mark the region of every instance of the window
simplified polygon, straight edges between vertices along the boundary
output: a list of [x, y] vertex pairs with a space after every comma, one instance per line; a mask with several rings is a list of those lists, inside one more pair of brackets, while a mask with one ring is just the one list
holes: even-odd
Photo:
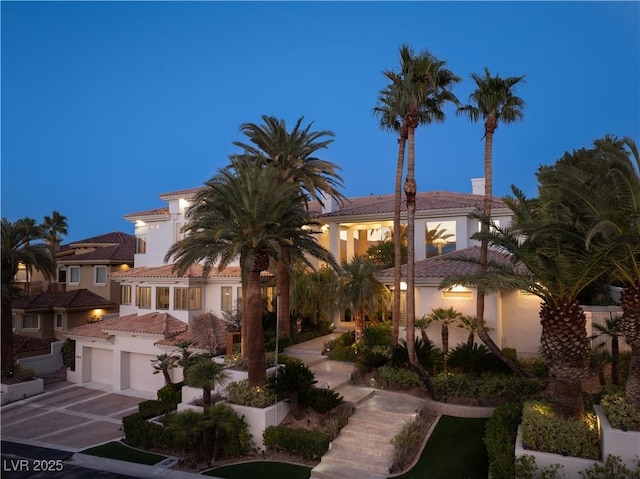
[[427, 257], [438, 256], [442, 254], [451, 252], [456, 250], [456, 221], [443, 221], [435, 223], [427, 221], [425, 233], [425, 239], [427, 251]]
[[39, 330], [39, 315], [35, 314], [24, 314], [22, 318], [22, 330]]
[[136, 294], [136, 306], [142, 309], [151, 309], [151, 287], [137, 287]]
[[76, 266], [72, 266], [68, 268], [69, 274], [69, 283], [72, 284], [79, 284], [80, 282], [80, 267]]
[[63, 313], [55, 313], [54, 324], [54, 328], [57, 330], [62, 330], [64, 325], [64, 317]]
[[107, 283], [107, 267], [105, 266], [95, 266], [94, 269], [94, 281], [96, 285], [106, 285]]
[[177, 310], [197, 310], [201, 308], [201, 292], [200, 288], [175, 288], [174, 297], [174, 308]]
[[144, 254], [146, 253], [147, 245], [147, 240], [146, 235], [136, 235], [136, 254]]
[[132, 303], [132, 290], [131, 285], [122, 285], [121, 288], [121, 304], [124, 305], [131, 305]]
[[156, 308], [160, 310], [164, 310], [169, 309], [169, 287], [156, 287]]
[[65, 266], [61, 266], [58, 271], [58, 283], [66, 283], [67, 273], [67, 269]]
[[16, 330], [16, 314], [12, 314], [12, 331], [15, 332]]
[[232, 287], [228, 286], [222, 286], [221, 289], [221, 310], [230, 313], [232, 310]]

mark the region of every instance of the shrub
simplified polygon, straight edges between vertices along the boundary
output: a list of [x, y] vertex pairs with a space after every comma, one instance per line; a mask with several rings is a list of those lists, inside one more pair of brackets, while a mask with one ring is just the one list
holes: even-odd
[[608, 455], [604, 464], [600, 464], [596, 463], [590, 468], [580, 472], [581, 477], [587, 479], [640, 479], [640, 461], [636, 456], [635, 466], [633, 470], [629, 469], [622, 461], [620, 457], [616, 456]]
[[[443, 360], [442, 351], [435, 347], [432, 341], [429, 340], [425, 342], [420, 338], [415, 338], [415, 349], [417, 358], [420, 363], [425, 369], [433, 374], [441, 369]], [[396, 366], [408, 365], [409, 362], [407, 349], [405, 340], [400, 340], [398, 346], [394, 352], [393, 363]]]
[[377, 376], [382, 386], [387, 388], [408, 389], [415, 387], [423, 388], [424, 384], [417, 373], [411, 370], [404, 368], [395, 368], [388, 366], [384, 366], [378, 369]]
[[[244, 371], [246, 371], [248, 367], [248, 358], [241, 356], [238, 352], [233, 354], [225, 355], [223, 361], [224, 365], [233, 369]], [[269, 368], [275, 366], [275, 352], [267, 352], [265, 355], [265, 359], [266, 367]]]
[[559, 464], [554, 464], [540, 470], [537, 466], [535, 456], [530, 455], [519, 456], [515, 461], [515, 473], [514, 477], [517, 479], [562, 479], [566, 477], [562, 471], [565, 468]]
[[325, 414], [332, 410], [343, 402], [343, 397], [338, 393], [326, 388], [312, 388], [310, 393], [308, 402], [313, 410], [320, 414]]
[[529, 358], [525, 359], [521, 358], [518, 358], [517, 361], [520, 366], [527, 372], [535, 377], [540, 378], [547, 378], [548, 376], [547, 364], [545, 358]]
[[391, 441], [394, 447], [394, 461], [393, 470], [402, 470], [415, 457], [419, 450], [431, 421], [427, 412], [423, 409], [418, 416], [413, 420], [408, 422], [404, 425], [403, 430], [394, 437]]
[[515, 467], [514, 463], [515, 443], [518, 425], [520, 424], [522, 413], [522, 408], [520, 404], [512, 402], [497, 406], [493, 414], [486, 424], [485, 435], [483, 441], [487, 450], [489, 461], [489, 470], [493, 479], [511, 479], [515, 477]]
[[15, 382], [22, 382], [29, 381], [35, 378], [36, 374], [34, 369], [27, 367], [25, 367], [18, 365], [15, 369], [13, 378]]
[[506, 367], [503, 362], [492, 353], [489, 350], [484, 344], [478, 344], [468, 345], [467, 343], [463, 343], [452, 349], [448, 356], [448, 366], [451, 370], [455, 370], [464, 373], [478, 375], [484, 372], [504, 372]]
[[75, 372], [75, 340], [68, 338], [65, 341], [61, 351], [63, 358], [63, 362], [64, 366]]
[[497, 375], [487, 375], [475, 378], [462, 374], [453, 374], [441, 374], [433, 378], [434, 385], [441, 395], [451, 397], [481, 398], [494, 399], [515, 400], [521, 397], [535, 394], [544, 389], [546, 383], [542, 380], [533, 378], [523, 378], [511, 376]]
[[130, 415], [123, 418], [123, 431], [126, 443], [136, 447], [144, 449], [158, 447], [164, 447], [166, 443], [165, 432], [164, 427], [159, 424], [147, 421], [145, 417], [139, 412]]
[[181, 402], [182, 398], [182, 392], [183, 382], [182, 382], [165, 385], [157, 391], [157, 396], [159, 401], [170, 404], [174, 404], [174, 407]]
[[622, 393], [606, 394], [601, 401], [601, 405], [612, 427], [624, 430], [640, 431], [640, 412], [634, 407], [626, 401]]
[[275, 396], [271, 391], [266, 388], [256, 387], [258, 388], [249, 388], [247, 379], [242, 381], [234, 382], [227, 385], [225, 389], [227, 395], [227, 399], [229, 403], [246, 406], [260, 408], [264, 408], [273, 405], [276, 400]]
[[357, 349], [355, 345], [355, 332], [345, 332], [337, 338], [326, 343], [325, 345], [325, 349], [329, 358], [333, 360], [342, 361], [355, 362], [357, 359]]
[[376, 346], [372, 348], [368, 348], [364, 350], [361, 356], [360, 363], [365, 370], [368, 371], [379, 368], [389, 363], [391, 359], [390, 347]]
[[586, 414], [583, 420], [557, 418], [549, 401], [526, 401], [523, 406], [522, 429], [523, 444], [526, 448], [543, 452], [547, 452], [591, 459], [599, 459], [600, 451], [596, 416], [592, 413]]
[[387, 348], [391, 346], [392, 334], [392, 327], [390, 323], [380, 323], [376, 324], [372, 324], [365, 329], [362, 342], [365, 348], [372, 349], [378, 347]]
[[263, 432], [263, 440], [266, 447], [272, 447], [281, 451], [298, 455], [305, 459], [317, 459], [326, 453], [329, 447], [330, 435], [322, 432], [312, 430], [297, 428], [292, 428], [277, 426], [270, 426]]

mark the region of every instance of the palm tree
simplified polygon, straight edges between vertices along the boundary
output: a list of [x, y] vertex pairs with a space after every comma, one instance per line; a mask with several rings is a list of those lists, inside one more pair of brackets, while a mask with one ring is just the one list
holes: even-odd
[[621, 302], [623, 311], [622, 324], [625, 339], [631, 348], [631, 362], [625, 390], [625, 399], [640, 410], [640, 156], [634, 139], [626, 137], [622, 139], [607, 136], [594, 142], [595, 148], [593, 152], [598, 169], [594, 171], [590, 164], [585, 167], [573, 164], [563, 165], [562, 174], [555, 177], [555, 185], [571, 198], [572, 206], [576, 207], [582, 223], [587, 229], [584, 235], [587, 247], [600, 257], [603, 262], [609, 265], [611, 271], [610, 279], [622, 285]]
[[[407, 259], [407, 335], [406, 340], [411, 364], [419, 367], [414, 348], [415, 330], [415, 199], [417, 191], [415, 176], [415, 130], [422, 124], [430, 124], [434, 122], [444, 122], [446, 116], [442, 110], [447, 102], [459, 103], [457, 99], [450, 89], [461, 80], [446, 67], [446, 62], [440, 60], [427, 51], [423, 51], [415, 55], [410, 47], [402, 45], [400, 49], [400, 72], [386, 71], [385, 75], [391, 82], [382, 93], [389, 106], [394, 105], [388, 118], [402, 117], [402, 128], [406, 128], [407, 154], [407, 174], [404, 185], [407, 213], [407, 240], [408, 244]], [[395, 285], [394, 279], [395, 289], [399, 289], [399, 284]]]
[[474, 286], [486, 293], [491, 292], [518, 289], [530, 292], [542, 299], [540, 314], [542, 329], [541, 345], [542, 353], [547, 362], [550, 379], [554, 389], [553, 399], [555, 413], [563, 417], [581, 417], [584, 408], [581, 381], [588, 376], [590, 347], [586, 332], [586, 318], [577, 300], [579, 293], [587, 286], [606, 273], [606, 265], [586, 249], [583, 238], [575, 229], [566, 209], [555, 202], [556, 194], [539, 187], [540, 199], [530, 200], [517, 188], [512, 187], [515, 197], [505, 197], [505, 202], [514, 214], [513, 226], [505, 228], [492, 224], [492, 231], [485, 230], [473, 235], [473, 239], [486, 239], [489, 244], [511, 256], [512, 261], [489, 261], [484, 272], [474, 275], [449, 277], [441, 286], [459, 284]]
[[188, 370], [193, 361], [192, 360], [192, 353], [189, 349], [195, 342], [191, 340], [183, 340], [173, 344], [179, 349], [179, 356], [176, 361], [176, 365], [183, 368], [183, 381], [187, 382], [188, 376]]
[[317, 271], [310, 271], [302, 265], [295, 265], [293, 272], [293, 287], [291, 293], [291, 311], [303, 317], [310, 318], [315, 323], [315, 327], [319, 329], [321, 325], [322, 321], [330, 321], [335, 313], [338, 311], [337, 299], [338, 276], [333, 268], [323, 266]]
[[19, 264], [23, 264], [28, 268], [34, 268], [42, 273], [47, 279], [55, 273], [55, 261], [49, 248], [42, 242], [33, 242], [42, 239], [41, 229], [32, 227], [31, 219], [18, 220], [12, 223], [7, 218], [3, 218], [1, 228], [1, 270], [2, 296], [1, 319], [1, 369], [3, 377], [12, 375], [15, 368], [13, 344], [12, 321], [12, 299], [20, 293], [14, 283], [14, 279], [17, 273]]
[[473, 347], [475, 342], [475, 334], [477, 330], [477, 320], [474, 316], [468, 315], [460, 315], [459, 321], [457, 325], [459, 328], [466, 329], [469, 333], [467, 340], [467, 344], [469, 347]]
[[228, 380], [229, 376], [221, 364], [215, 362], [207, 355], [198, 355], [189, 369], [189, 375], [186, 384], [190, 386], [202, 388], [203, 392], [203, 405], [205, 416], [212, 404], [212, 391], [218, 386], [223, 384]]
[[205, 183], [206, 187], [197, 194], [192, 205], [187, 212], [188, 223], [184, 227], [185, 237], [172, 246], [165, 257], [165, 262], [175, 257], [174, 270], [183, 275], [191, 265], [201, 262], [205, 276], [215, 266], [221, 272], [232, 261], [239, 257], [244, 291], [243, 298], [243, 333], [247, 350], [243, 352], [248, 360], [248, 379], [250, 387], [263, 386], [266, 382], [266, 377], [262, 320], [263, 306], [260, 274], [268, 268], [270, 259], [282, 259], [283, 248], [287, 248], [293, 258], [298, 258], [310, 265], [306, 254], [337, 267], [332, 255], [318, 244], [311, 229], [318, 226], [301, 206], [301, 193], [298, 184], [280, 182], [281, 170], [270, 165], [260, 166], [244, 157], [234, 157], [231, 164]]
[[441, 333], [443, 357], [443, 367], [445, 374], [447, 371], [447, 357], [449, 350], [449, 325], [457, 323], [462, 316], [460, 312], [456, 311], [453, 307], [445, 308], [443, 307], [433, 308], [428, 317], [431, 321], [439, 322], [441, 326]]
[[355, 256], [351, 261], [343, 264], [338, 293], [339, 303], [343, 309], [351, 308], [355, 321], [356, 342], [361, 339], [365, 328], [365, 319], [367, 315], [374, 316], [387, 307], [391, 299], [390, 291], [375, 278], [376, 265], [364, 256]]
[[52, 216], [44, 216], [42, 224], [40, 226], [43, 230], [45, 239], [55, 254], [59, 247], [59, 242], [61, 239], [60, 235], [68, 235], [68, 226], [67, 217], [61, 214], [57, 211], [53, 211]]
[[[210, 408], [205, 418], [205, 425], [207, 430], [213, 429], [213, 439], [214, 441], [212, 457], [214, 462], [219, 459], [226, 438], [230, 436], [234, 431], [238, 422], [238, 416], [232, 408], [226, 404], [222, 403], [217, 403]], [[206, 430], [205, 434], [209, 433]]]
[[[337, 189], [343, 187], [341, 177], [336, 173], [340, 168], [334, 163], [317, 158], [315, 154], [320, 150], [325, 149], [333, 142], [334, 133], [330, 131], [311, 131], [312, 123], [302, 128], [303, 117], [299, 118], [290, 133], [287, 129], [285, 121], [262, 115], [263, 124], [245, 123], [239, 128], [248, 138], [250, 143], [234, 142], [236, 146], [243, 148], [244, 154], [259, 163], [272, 165], [280, 170], [281, 176], [279, 181], [297, 184], [302, 192], [307, 193], [300, 198], [306, 206], [309, 198], [322, 202], [331, 197], [340, 203], [344, 197]], [[276, 283], [278, 294], [278, 307], [279, 337], [290, 337], [290, 319], [291, 255], [287, 248], [283, 247], [281, 258], [276, 265]]]
[[[457, 109], [458, 114], [465, 115], [473, 122], [484, 119], [484, 174], [485, 180], [484, 191], [483, 216], [489, 220], [491, 217], [493, 197], [492, 190], [492, 156], [493, 136], [500, 123], [509, 124], [524, 118], [524, 101], [519, 97], [515, 95], [515, 87], [523, 81], [525, 76], [502, 78], [497, 74], [493, 77], [486, 67], [484, 77], [474, 73], [470, 75], [476, 84], [476, 88], [470, 95], [468, 104]], [[490, 350], [514, 371], [519, 372], [517, 364], [504, 354], [491, 338], [484, 325], [485, 293], [478, 289], [477, 294], [476, 316], [478, 336]], [[480, 267], [483, 272], [487, 269], [488, 253], [488, 245], [486, 240], [481, 242], [481, 258]], [[482, 222], [482, 228], [488, 228], [488, 222]]]
[[293, 416], [297, 419], [301, 419], [299, 398], [301, 394], [308, 393], [317, 382], [314, 374], [305, 364], [292, 362], [281, 368], [279, 368], [276, 375], [269, 378], [268, 388], [272, 390], [279, 396], [283, 396], [288, 398], [291, 405], [291, 411]]
[[156, 356], [157, 359], [151, 360], [152, 366], [154, 370], [153, 374], [162, 373], [164, 378], [165, 385], [172, 384], [172, 380], [169, 371], [175, 367], [178, 359], [176, 356], [170, 355], [165, 353]]
[[165, 418], [165, 431], [174, 438], [174, 443], [179, 445], [182, 450], [193, 456], [195, 460], [200, 461], [205, 455], [204, 446], [205, 442], [204, 437], [206, 435], [203, 414], [192, 410], [187, 410], [180, 412], [175, 412], [167, 414]]
[[[606, 319], [604, 324], [593, 323], [592, 325], [597, 331], [592, 337], [592, 339], [607, 335], [611, 340], [611, 375], [613, 385], [618, 385], [620, 380], [619, 369], [619, 361], [620, 357], [619, 350], [619, 338], [624, 335], [622, 327], [622, 317], [618, 316], [614, 316], [610, 312], [610, 318]], [[604, 342], [601, 346], [605, 344]]]
[[426, 342], [430, 341], [428, 335], [426, 331], [431, 324], [435, 320], [427, 314], [421, 318], [415, 321], [415, 327], [420, 330], [421, 336], [422, 341], [426, 343]]

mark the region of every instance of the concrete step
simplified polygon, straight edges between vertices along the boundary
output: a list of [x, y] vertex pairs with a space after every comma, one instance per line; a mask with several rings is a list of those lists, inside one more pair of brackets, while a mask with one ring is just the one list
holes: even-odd
[[332, 442], [332, 448], [343, 451], [347, 451], [358, 454], [365, 454], [392, 459], [394, 456], [395, 448], [391, 441], [364, 442], [357, 437], [341, 435]]
[[347, 426], [342, 429], [337, 439], [341, 438], [345, 438], [365, 444], [369, 444], [372, 448], [383, 447], [390, 444], [391, 440], [398, 432], [391, 431], [385, 434], [381, 434], [380, 430], [371, 430]]
[[368, 431], [375, 431], [385, 435], [385, 431], [401, 431], [405, 424], [412, 419], [410, 416], [402, 417], [387, 417], [379, 414], [373, 415], [357, 410], [355, 414], [350, 417], [348, 422], [348, 426], [353, 427], [358, 427]]
[[[385, 458], [369, 454], [355, 454], [349, 451], [345, 451], [333, 449], [322, 457], [322, 463], [348, 467], [367, 472], [371, 472], [379, 474], [387, 474], [392, 463], [393, 459]], [[356, 475], [355, 477], [360, 477]]]
[[358, 406], [366, 401], [371, 398], [375, 394], [375, 390], [373, 388], [357, 386], [347, 384], [335, 391], [342, 395], [345, 402], [352, 402], [354, 406]]
[[330, 464], [320, 462], [311, 472], [310, 479], [387, 479], [387, 474], [380, 474], [368, 471], [367, 472], [349, 467]]

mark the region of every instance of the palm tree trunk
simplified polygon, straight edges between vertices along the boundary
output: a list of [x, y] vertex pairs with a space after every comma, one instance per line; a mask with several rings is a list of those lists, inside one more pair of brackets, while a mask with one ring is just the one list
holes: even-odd
[[612, 349], [611, 357], [612, 355], [611, 364], [611, 371], [612, 383], [615, 385], [619, 385], [619, 360], [620, 356], [619, 351], [619, 339], [617, 335], [612, 336], [611, 350]]
[[449, 330], [447, 324], [442, 324], [441, 329], [442, 346], [443, 354], [443, 369], [446, 374], [448, 371], [448, 364], [449, 340]]
[[[486, 329], [484, 320], [485, 300], [485, 292], [478, 289], [477, 293], [476, 316], [476, 321], [478, 336], [491, 352], [495, 355], [516, 374], [521, 377], [531, 377], [531, 374], [528, 373], [513, 360], [502, 352], [502, 351], [489, 335]], [[492, 154], [493, 134], [497, 125], [495, 117], [489, 116], [485, 123], [485, 142], [484, 161], [485, 181], [483, 205], [483, 212], [486, 222], [490, 220], [492, 212]], [[488, 241], [482, 238], [480, 253], [480, 275], [484, 274], [487, 270], [488, 266]], [[483, 233], [488, 231], [489, 227], [484, 220], [481, 227]]]
[[625, 399], [640, 411], [640, 286], [628, 286], [622, 290], [621, 295], [621, 304], [623, 309], [622, 326], [626, 341], [631, 347], [631, 360], [629, 368], [629, 373], [625, 389]]
[[165, 369], [163, 369], [162, 372], [164, 377], [165, 385], [173, 384], [172, 383], [172, 381], [168, 371]]
[[401, 214], [402, 184], [402, 180], [406, 140], [406, 136], [404, 132], [404, 128], [398, 140], [399, 144], [396, 169], [395, 186], [393, 227], [394, 235], [394, 282], [393, 301], [392, 324], [392, 348], [395, 350], [398, 346], [401, 311], [401, 288], [402, 244], [400, 231], [401, 227], [400, 218]]
[[365, 327], [365, 311], [354, 311], [355, 321], [355, 339], [357, 343], [362, 339]]
[[586, 331], [586, 318], [577, 301], [562, 301], [558, 305], [542, 304], [540, 314], [542, 329], [541, 341], [542, 353], [548, 365], [550, 379], [555, 388], [555, 392], [553, 396], [554, 409], [557, 415], [567, 418], [581, 416], [583, 412], [583, 406], [581, 381], [589, 376], [590, 346]]
[[406, 329], [406, 340], [409, 362], [416, 365], [417, 361], [415, 349], [415, 243], [415, 205], [417, 189], [415, 178], [415, 128], [410, 125], [408, 132], [408, 147], [407, 176], [404, 185], [407, 209], [407, 306]]
[[291, 284], [290, 271], [290, 252], [287, 250], [283, 250], [281, 260], [277, 262], [276, 281], [278, 304], [277, 311], [279, 327], [278, 332], [278, 337], [283, 338], [290, 337], [290, 288]]
[[260, 271], [256, 268], [252, 268], [247, 283], [246, 308], [243, 312], [243, 321], [246, 321], [245, 325], [246, 335], [246, 355], [248, 362], [248, 383], [251, 388], [266, 385], [266, 369], [264, 345], [264, 335], [262, 323], [262, 300], [260, 286]]
[[[12, 300], [9, 292], [2, 296], [0, 318], [1, 325], [0, 329], [1, 337], [1, 372], [3, 377], [13, 375], [15, 364], [13, 342], [12, 313]], [[8, 274], [4, 274], [2, 278], [2, 286], [8, 288], [13, 280], [13, 276], [9, 276]], [[8, 269], [3, 263], [3, 272]]]
[[475, 341], [475, 335], [473, 331], [471, 331], [468, 336], [467, 343], [467, 344], [471, 349], [474, 345]]
[[211, 393], [211, 389], [207, 387], [203, 387], [203, 408], [205, 416], [208, 412], [211, 406], [211, 400], [212, 402]]

